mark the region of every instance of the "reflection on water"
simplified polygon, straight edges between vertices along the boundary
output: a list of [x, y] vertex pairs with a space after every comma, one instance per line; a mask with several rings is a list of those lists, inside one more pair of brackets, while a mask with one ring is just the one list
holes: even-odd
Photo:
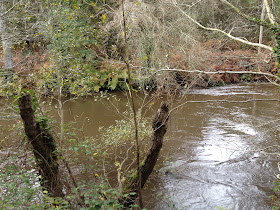
[[[275, 156], [265, 155], [258, 150], [273, 145], [279, 145], [280, 137], [280, 104], [276, 101], [257, 101], [245, 103], [223, 103], [219, 102], [203, 103], [187, 103], [183, 109], [173, 113], [169, 133], [170, 139], [165, 142], [163, 154], [170, 157], [171, 161], [168, 166], [162, 168], [159, 173], [152, 181], [155, 189], [159, 190], [161, 195], [156, 203], [149, 202], [149, 207], [155, 209], [171, 209], [166, 202], [173, 204], [180, 209], [214, 209], [219, 206], [229, 209], [271, 209], [270, 197], [273, 193], [273, 181], [277, 172], [277, 160]], [[277, 89], [265, 86], [244, 86], [240, 85], [198, 90], [194, 90], [189, 93], [190, 101], [217, 100], [225, 100], [234, 101], [238, 100], [280, 98]]]

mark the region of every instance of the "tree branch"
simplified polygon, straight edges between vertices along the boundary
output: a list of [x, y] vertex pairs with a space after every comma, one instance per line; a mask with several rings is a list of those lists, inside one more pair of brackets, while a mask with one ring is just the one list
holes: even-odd
[[243, 71], [211, 71], [193, 70], [175, 69], [161, 69], [156, 71], [155, 70], [154, 74], [161, 71], [175, 71], [179, 72], [194, 73], [212, 74], [223, 74], [227, 73], [232, 74], [250, 74], [261, 75], [271, 77], [277, 80], [278, 81], [280, 81], [280, 77], [277, 76], [269, 73], [261, 72]]
[[270, 23], [268, 23], [264, 21], [259, 20], [253, 17], [251, 17], [242, 12], [242, 11], [226, 0], [218, 0], [221, 2], [225, 4], [231, 8], [238, 14], [249, 21], [256, 23], [256, 24], [265, 26], [269, 28], [271, 28], [271, 25], [272, 23], [274, 26], [275, 22], [274, 21], [273, 22], [274, 18], [272, 14], [267, 0], [264, 0], [265, 6], [268, 14], [270, 14], [271, 20], [269, 17], [271, 24]]
[[[238, 41], [245, 44], [252, 46], [259, 47], [266, 49], [272, 52], [273, 52], [273, 48], [269, 46], [263, 44], [255, 43], [249, 41], [236, 37], [235, 37], [228, 33], [222, 30], [214, 28], [209, 28], [202, 25], [198, 22], [195, 20], [179, 7], [176, 1], [177, 0], [172, 0], [173, 2], [174, 7], [176, 7], [181, 12], [191, 21], [201, 28], [205, 30], [213, 31], [221, 33], [230, 38], [236, 41]], [[234, 8], [237, 10], [235, 10], [239, 15], [243, 14], [244, 18], [249, 19], [253, 21], [253, 19], [248, 16], [244, 14], [238, 9], [236, 8], [228, 2], [224, 0], [219, 0], [226, 3], [227, 4], [233, 6], [230, 8]]]
[[7, 14], [12, 10], [19, 4], [23, 1], [21, 0], [19, 2], [15, 3], [13, 1], [13, 5], [6, 11], [0, 14], [0, 18], [1, 17]]

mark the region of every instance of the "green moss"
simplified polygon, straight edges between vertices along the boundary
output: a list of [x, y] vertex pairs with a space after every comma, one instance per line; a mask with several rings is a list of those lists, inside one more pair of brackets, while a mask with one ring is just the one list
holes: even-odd
[[[138, 177], [138, 173], [136, 169], [135, 173], [134, 171], [130, 177], [130, 180], [131, 182], [123, 188], [123, 191], [126, 192], [129, 190], [130, 184], [134, 182]], [[143, 166], [144, 166], [146, 162], [146, 157], [140, 164], [140, 171]]]

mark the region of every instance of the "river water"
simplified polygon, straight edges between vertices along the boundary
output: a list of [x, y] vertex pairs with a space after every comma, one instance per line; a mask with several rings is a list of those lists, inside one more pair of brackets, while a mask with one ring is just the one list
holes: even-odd
[[[200, 101], [188, 103], [181, 109], [172, 114], [170, 126], [168, 134], [169, 138], [164, 144], [164, 149], [161, 154], [170, 158], [165, 167], [161, 168], [150, 184], [159, 195], [157, 201], [152, 201], [148, 204], [154, 209], [170, 209], [173, 205], [179, 209], [214, 209], [221, 207], [228, 209], [271, 209], [271, 201], [270, 197], [273, 193], [273, 182], [275, 178], [275, 174], [279, 173], [277, 165], [278, 161], [277, 156], [265, 154], [279, 151], [275, 147], [264, 151], [260, 150], [273, 145], [279, 146], [280, 140], [280, 103], [275, 101], [258, 101], [242, 103], [235, 102], [256, 99], [279, 99], [280, 95], [277, 88], [264, 85], [235, 85], [208, 89], [194, 90], [187, 93], [188, 101]], [[213, 102], [199, 103], [207, 100], [214, 100]], [[220, 100], [227, 100], [231, 102], [217, 102]]]
[[[235, 85], [205, 89], [196, 89], [183, 93], [184, 99], [174, 100], [173, 107], [184, 104], [171, 113], [168, 130], [156, 169], [143, 193], [145, 207], [149, 209], [215, 209], [223, 207], [225, 209], [271, 209], [271, 196], [273, 192], [273, 183], [276, 174], [280, 173], [277, 165], [279, 160], [276, 155], [270, 153], [277, 153], [280, 145], [280, 102], [273, 99], [280, 99], [280, 93], [277, 87], [265, 84]], [[107, 127], [123, 117], [118, 114], [127, 109], [126, 97], [119, 93], [114, 103], [116, 107], [112, 106], [112, 100], [103, 99], [97, 101], [93, 99], [75, 100], [65, 103], [65, 123], [76, 121], [75, 127], [84, 129], [82, 135], [91, 136], [97, 135], [99, 126]], [[158, 101], [145, 115], [152, 117], [158, 107]], [[56, 117], [55, 104], [51, 104], [50, 114]]]

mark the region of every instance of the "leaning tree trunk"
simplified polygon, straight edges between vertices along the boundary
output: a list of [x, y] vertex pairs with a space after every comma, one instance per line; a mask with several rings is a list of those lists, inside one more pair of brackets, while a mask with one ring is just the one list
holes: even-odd
[[20, 114], [24, 124], [25, 133], [28, 138], [28, 140], [32, 146], [37, 165], [39, 169], [40, 179], [41, 186], [45, 188], [49, 192], [51, 196], [56, 197], [63, 197], [62, 187], [58, 177], [59, 173], [58, 167], [59, 167], [57, 160], [56, 146], [55, 141], [51, 134], [48, 132], [46, 121], [36, 122], [35, 118], [32, 100], [32, 96], [29, 94], [25, 94], [27, 95], [22, 95], [19, 99], [19, 104]]
[[[152, 139], [152, 144], [149, 152], [147, 156], [141, 165], [141, 188], [143, 188], [148, 178], [152, 172], [159, 156], [160, 151], [162, 147], [164, 135], [165, 135], [167, 128], [167, 124], [169, 116], [169, 111], [168, 106], [166, 102], [161, 102], [161, 106], [156, 115], [153, 121], [153, 131], [151, 141]], [[122, 200], [121, 202], [125, 207], [129, 207], [130, 206], [134, 203], [138, 196], [137, 193], [137, 184], [139, 181], [139, 177], [136, 170], [134, 175], [132, 176], [130, 184], [126, 188], [126, 194], [133, 193], [129, 197]]]

